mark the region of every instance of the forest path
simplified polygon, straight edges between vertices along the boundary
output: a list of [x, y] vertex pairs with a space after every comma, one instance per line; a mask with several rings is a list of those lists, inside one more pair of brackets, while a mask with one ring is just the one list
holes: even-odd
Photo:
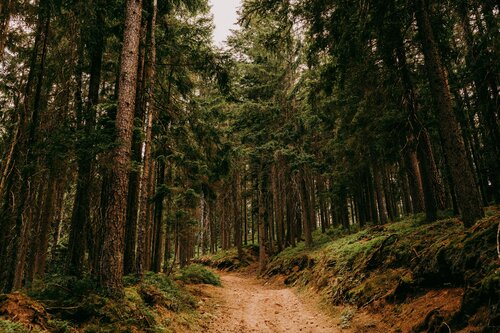
[[[200, 310], [211, 313], [207, 333], [245, 333], [249, 332], [270, 333], [331, 333], [340, 332], [338, 326], [329, 318], [318, 310], [315, 305], [306, 303], [300, 300], [294, 292], [288, 288], [264, 285], [262, 280], [249, 276], [233, 273], [219, 272], [223, 288], [209, 286], [203, 289], [202, 294], [205, 294], [207, 303], [203, 304]], [[211, 308], [204, 310], [205, 306]]]

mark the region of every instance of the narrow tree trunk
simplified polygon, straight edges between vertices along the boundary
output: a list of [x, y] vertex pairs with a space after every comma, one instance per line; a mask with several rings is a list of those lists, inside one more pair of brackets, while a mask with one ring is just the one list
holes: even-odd
[[388, 214], [383, 185], [382, 176], [378, 166], [374, 166], [373, 170], [373, 174], [375, 186], [377, 203], [380, 222], [382, 224], [386, 224], [388, 221]]
[[237, 249], [238, 257], [241, 260], [243, 257], [242, 243], [241, 224], [241, 218], [240, 205], [241, 197], [240, 186], [241, 178], [240, 174], [238, 170], [236, 170], [233, 182], [233, 207], [234, 217], [233, 221], [234, 225], [234, 242]]
[[302, 224], [305, 242], [305, 246], [308, 248], [312, 247], [313, 243], [311, 227], [311, 222], [310, 220], [311, 216], [310, 209], [311, 211], [310, 203], [305, 176], [302, 170], [296, 177], [297, 188], [301, 206], [301, 210], [302, 214], [301, 213]]
[[[494, 68], [494, 64], [490, 64], [488, 57], [494, 58], [484, 46], [475, 45], [474, 40], [473, 29], [470, 25], [468, 11], [466, 7], [466, 2], [459, 2], [457, 11], [463, 31], [467, 54], [465, 59], [474, 80], [475, 95], [481, 122], [485, 130], [484, 140], [486, 160], [488, 167], [480, 170], [481, 177], [489, 180], [491, 191], [490, 195], [485, 201], [491, 201], [500, 202], [500, 174], [498, 171], [500, 168], [500, 134], [498, 123], [498, 97], [496, 74], [496, 70], [488, 70]], [[484, 16], [488, 25], [491, 25], [490, 29], [494, 29], [497, 25], [495, 20], [491, 20], [492, 9], [491, 4], [484, 4], [483, 8]]]
[[5, 45], [7, 37], [9, 24], [10, 20], [11, 7], [12, 1], [10, 0], [4, 0], [0, 1], [0, 61], [4, 60], [3, 59]]
[[[412, 201], [412, 209], [413, 213], [419, 213], [424, 211], [424, 199], [423, 188], [419, 164], [416, 151], [411, 148], [407, 150], [406, 155], [405, 165], [408, 178], [410, 194]], [[409, 145], [412, 145], [412, 140], [412, 136], [409, 140]]]
[[40, 224], [39, 236], [36, 242], [34, 264], [34, 275], [42, 278], [45, 272], [48, 246], [49, 245], [50, 231], [54, 218], [58, 185], [58, 180], [53, 170], [50, 172], [48, 183], [48, 190], [45, 199]]
[[[164, 250], [163, 249], [164, 234], [163, 232], [164, 228], [163, 223], [163, 204], [164, 200], [163, 196], [158, 196], [155, 201], [154, 210], [154, 226], [155, 224], [154, 239], [153, 262], [152, 268], [154, 272], [161, 272], [161, 265], [163, 257]], [[163, 185], [165, 181], [165, 163], [163, 159], [158, 160], [157, 186]]]
[[8, 172], [8, 178], [4, 180], [5, 188], [3, 195], [3, 205], [0, 217], [0, 268], [0, 290], [8, 292], [21, 288], [27, 251], [28, 234], [31, 228], [29, 224], [30, 220], [24, 216], [26, 205], [31, 195], [32, 178], [36, 167], [36, 160], [34, 150], [40, 115], [42, 82], [44, 77], [48, 38], [51, 16], [50, 6], [47, 1], [41, 1], [39, 5], [36, 35], [30, 63], [30, 70], [25, 88], [23, 108], [20, 113], [18, 125], [19, 129], [15, 131], [16, 137], [12, 141], [14, 145], [11, 160], [12, 168], [16, 168], [18, 172]]
[[259, 172], [259, 176], [258, 199], [258, 224], [259, 258], [259, 272], [262, 273], [265, 271], [267, 264], [267, 232], [268, 217], [269, 213], [267, 210], [267, 193], [268, 189], [267, 172], [263, 170], [263, 166], [261, 164]]
[[282, 229], [283, 225], [282, 207], [281, 203], [280, 178], [280, 173], [278, 170], [279, 166], [275, 163], [272, 168], [272, 180], [273, 202], [274, 212], [276, 224], [276, 234], [277, 248], [278, 252], [281, 252], [283, 245]]
[[[92, 169], [95, 156], [92, 145], [89, 148], [89, 141], [93, 135], [96, 119], [96, 107], [99, 101], [99, 90], [101, 79], [101, 71], [105, 40], [102, 26], [104, 25], [104, 14], [101, 9], [102, 4], [98, 4], [94, 25], [90, 30], [95, 39], [90, 43], [90, 70], [88, 103], [84, 112], [78, 111], [81, 112], [79, 128], [83, 133], [84, 138], [78, 145], [77, 162], [78, 166], [77, 185], [70, 228], [69, 249], [69, 273], [81, 276], [86, 245], [85, 239], [90, 218], [90, 206], [92, 178]], [[82, 39], [79, 46], [82, 50], [79, 51], [80, 55], [79, 64], [77, 70], [77, 76], [80, 80], [76, 98], [77, 104], [81, 104], [81, 80], [84, 42]], [[82, 110], [82, 105], [76, 107]]]

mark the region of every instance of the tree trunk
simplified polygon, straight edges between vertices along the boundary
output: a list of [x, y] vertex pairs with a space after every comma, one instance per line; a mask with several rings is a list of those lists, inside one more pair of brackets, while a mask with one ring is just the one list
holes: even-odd
[[473, 173], [468, 161], [464, 144], [460, 131], [459, 125], [453, 111], [447, 71], [443, 65], [431, 26], [427, 6], [425, 0], [418, 0], [416, 3], [416, 15], [418, 28], [425, 60], [425, 65], [433, 99], [438, 115], [438, 123], [443, 142], [443, 149], [448, 162], [457, 197], [457, 202], [462, 215], [463, 222], [466, 227], [470, 226], [478, 219], [484, 215], [480, 201], [480, 197], [474, 179]]
[[34, 150], [39, 123], [41, 104], [41, 92], [45, 69], [45, 63], [51, 15], [50, 7], [47, 1], [41, 1], [39, 5], [38, 19], [35, 40], [30, 63], [30, 68], [24, 94], [24, 104], [19, 117], [18, 128], [15, 132], [16, 136], [13, 140], [11, 162], [13, 170], [17, 168], [17, 172], [10, 172], [4, 182], [5, 188], [3, 195], [3, 205], [0, 217], [0, 265], [2, 269], [0, 273], [0, 290], [7, 292], [21, 288], [24, 271], [28, 234], [31, 228], [28, 224], [30, 220], [24, 217], [26, 205], [30, 197], [32, 177], [36, 168], [36, 159]]
[[[408, 178], [410, 194], [412, 202], [412, 211], [414, 214], [419, 213], [424, 211], [424, 199], [423, 188], [419, 164], [416, 151], [410, 147], [406, 152], [406, 156], [405, 165]], [[410, 146], [412, 145], [413, 137], [414, 136], [410, 136], [408, 141]]]
[[56, 209], [55, 208], [58, 186], [58, 179], [52, 170], [48, 180], [48, 188], [45, 199], [41, 217], [39, 234], [34, 251], [35, 255], [34, 265], [34, 276], [43, 277], [45, 272], [47, 255], [48, 245], [49, 245], [50, 231], [54, 218]]
[[308, 248], [312, 247], [313, 243], [311, 227], [311, 220], [310, 222], [311, 214], [310, 199], [308, 193], [306, 180], [303, 169], [301, 172], [296, 175], [296, 179], [297, 189], [300, 201], [301, 207], [301, 217], [305, 242], [305, 247]]
[[9, 24], [10, 20], [11, 7], [12, 1], [10, 0], [4, 0], [0, 1], [0, 61], [4, 60], [3, 59], [5, 45], [7, 37]]
[[146, 114], [144, 99], [145, 88], [144, 85], [146, 73], [145, 74], [146, 42], [148, 31], [148, 20], [143, 18], [141, 24], [137, 76], [134, 125], [136, 128], [133, 133], [132, 146], [132, 159], [133, 163], [136, 167], [131, 170], [129, 174], [129, 181], [127, 199], [127, 210], [125, 232], [125, 248], [124, 257], [127, 258], [124, 262], [124, 274], [130, 274], [136, 271], [137, 267], [136, 252], [137, 243], [139, 203], [141, 184], [141, 170], [138, 166], [143, 162], [143, 132]]
[[[470, 20], [468, 11], [466, 7], [466, 2], [459, 2], [457, 12], [462, 25], [467, 54], [465, 59], [474, 80], [475, 95], [481, 122], [485, 130], [484, 140], [487, 168], [478, 170], [482, 177], [489, 180], [491, 189], [486, 201], [500, 202], [500, 174], [498, 171], [500, 168], [500, 133], [498, 125], [498, 103], [496, 98], [498, 95], [496, 77], [495, 64], [490, 63], [488, 57], [495, 58], [483, 45], [475, 45], [474, 40], [473, 28], [470, 25]], [[484, 4], [483, 8], [484, 16], [490, 28], [493, 32], [497, 31], [497, 21], [489, 19], [493, 11], [490, 4]], [[488, 91], [491, 86], [491, 92]]]
[[239, 170], [235, 170], [235, 173], [233, 183], [233, 209], [234, 217], [233, 221], [234, 225], [234, 242], [237, 249], [238, 257], [241, 260], [243, 257], [242, 243], [241, 224], [241, 216], [240, 207], [241, 197], [240, 186], [241, 178]]
[[[153, 262], [152, 268], [154, 272], [160, 272], [164, 252], [163, 247], [164, 234], [163, 217], [163, 208], [164, 196], [159, 196], [155, 199], [154, 212], [154, 226], [155, 224], [154, 233]], [[160, 159], [157, 164], [158, 164], [157, 179], [157, 186], [163, 185], [165, 181], [165, 164], [164, 160]]]
[[269, 213], [267, 209], [268, 176], [266, 170], [262, 170], [265, 168], [261, 163], [258, 178], [259, 178], [258, 197], [258, 230], [259, 252], [259, 272], [263, 273], [266, 268], [267, 264], [267, 229], [268, 219]]
[[388, 214], [383, 185], [382, 176], [378, 166], [374, 166], [373, 170], [373, 174], [375, 186], [377, 204], [378, 208], [379, 218], [381, 224], [386, 224], [388, 221]]
[[[92, 144], [89, 148], [95, 128], [96, 116], [96, 107], [99, 102], [99, 90], [101, 79], [101, 75], [102, 59], [105, 46], [105, 40], [102, 26], [104, 25], [104, 14], [102, 10], [102, 4], [98, 3], [94, 25], [89, 31], [94, 38], [89, 44], [90, 54], [90, 63], [88, 103], [83, 113], [81, 105], [77, 107], [77, 112], [81, 113], [78, 126], [79, 130], [83, 132], [83, 137], [82, 141], [78, 143], [77, 152], [77, 162], [78, 166], [77, 185], [70, 228], [69, 249], [69, 273], [81, 276], [85, 251], [85, 239], [90, 218], [90, 206], [92, 178], [92, 171], [95, 155]], [[77, 92], [76, 103], [81, 104], [81, 83], [83, 48], [85, 43], [81, 39], [79, 47], [80, 48], [79, 63], [77, 67], [77, 76], [80, 82]], [[83, 35], [79, 38], [83, 39]]]
[[111, 295], [123, 296], [123, 283], [122, 279], [123, 273], [124, 232], [126, 213], [128, 182], [128, 175], [130, 167], [131, 144], [134, 114], [137, 73], [142, 4], [142, 0], [127, 0], [125, 27], [121, 57], [120, 78], [116, 124], [116, 130], [118, 145], [114, 148], [112, 158], [111, 181], [109, 201], [104, 218], [103, 233], [105, 241], [102, 246], [98, 276], [99, 285]]
[[[418, 186], [412, 190], [415, 192], [418, 188], [418, 198], [415, 202], [417, 209], [421, 208], [425, 209], [427, 221], [434, 221], [437, 217], [437, 208], [445, 209], [445, 197], [443, 184], [437, 168], [430, 138], [428, 131], [421, 122], [419, 118], [420, 106], [417, 98], [412, 80], [410, 71], [408, 67], [404, 45], [403, 37], [400, 32], [396, 32], [396, 55], [399, 65], [399, 71], [405, 91], [405, 106], [408, 113], [409, 123], [408, 121], [409, 131], [408, 140], [410, 150], [416, 150], [416, 156], [413, 151], [409, 151], [410, 165], [412, 175], [418, 175], [421, 179], [410, 179], [412, 187]], [[421, 205], [419, 200], [423, 200]]]

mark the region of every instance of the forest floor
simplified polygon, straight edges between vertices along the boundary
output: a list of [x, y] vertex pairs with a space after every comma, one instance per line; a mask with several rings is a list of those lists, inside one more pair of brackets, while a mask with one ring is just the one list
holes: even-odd
[[451, 312], [459, 310], [463, 290], [456, 288], [429, 292], [406, 304], [401, 304], [395, 314], [394, 306], [376, 302], [368, 308], [360, 309], [350, 306], [321, 306], [322, 302], [315, 292], [284, 286], [282, 278], [266, 279], [257, 278], [254, 273], [246, 270], [241, 273], [217, 271], [223, 286], [199, 285], [193, 286], [191, 291], [200, 300], [198, 309], [204, 318], [203, 333], [335, 333], [388, 332], [408, 332], [432, 309]]
[[294, 248], [289, 248], [270, 258], [265, 272], [258, 277], [254, 268], [248, 271], [246, 265], [255, 265], [256, 258], [250, 258], [255, 251], [253, 247], [244, 248], [244, 257], [239, 260], [235, 249], [200, 258], [197, 262], [216, 268], [221, 276], [223, 288], [208, 287], [200, 291], [202, 301], [200, 309], [211, 323], [206, 330], [213, 333], [238, 332], [371, 332], [375, 333], [430, 332], [500, 332], [499, 296], [500, 272], [500, 255], [497, 251], [500, 220], [500, 207], [491, 207], [486, 212], [487, 216], [466, 230], [459, 219], [445, 217], [433, 223], [426, 223], [422, 217], [416, 216], [382, 226], [373, 226], [360, 230], [345, 231], [329, 230], [324, 234], [315, 234], [315, 245], [307, 250], [301, 242]]
[[329, 333], [340, 332], [337, 323], [317, 307], [316, 303], [310, 300], [306, 301], [295, 293], [293, 289], [288, 288], [256, 278], [254, 274], [232, 273], [217, 271], [221, 278], [222, 288], [208, 285], [198, 288], [198, 295], [201, 299], [200, 311], [204, 313], [209, 322], [206, 333], [245, 333], [250, 332], [297, 333], [301, 332], [308, 333]]

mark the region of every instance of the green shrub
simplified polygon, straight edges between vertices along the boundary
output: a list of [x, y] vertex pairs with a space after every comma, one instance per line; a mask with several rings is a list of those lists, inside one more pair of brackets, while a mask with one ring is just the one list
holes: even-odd
[[149, 272], [144, 276], [143, 285], [148, 289], [152, 289], [147, 287], [151, 286], [157, 289], [168, 302], [171, 306], [171, 310], [178, 311], [184, 309], [192, 309], [196, 307], [196, 302], [192, 295], [188, 291], [183, 289], [168, 276], [164, 274], [157, 274]]
[[[7, 320], [0, 319], [0, 332], [5, 333], [26, 333], [30, 332], [26, 327], [19, 323], [17, 323]], [[38, 330], [34, 331], [31, 332], [41, 332]]]
[[197, 264], [192, 264], [182, 269], [177, 279], [186, 283], [199, 284], [209, 284], [217, 286], [221, 285], [219, 276], [218, 276], [211, 271], [207, 269], [201, 265]]
[[68, 333], [72, 331], [72, 328], [69, 322], [67, 321], [56, 319], [51, 319], [53, 320], [49, 320], [48, 323], [49, 324], [51, 328], [51, 332], [62, 333]]

